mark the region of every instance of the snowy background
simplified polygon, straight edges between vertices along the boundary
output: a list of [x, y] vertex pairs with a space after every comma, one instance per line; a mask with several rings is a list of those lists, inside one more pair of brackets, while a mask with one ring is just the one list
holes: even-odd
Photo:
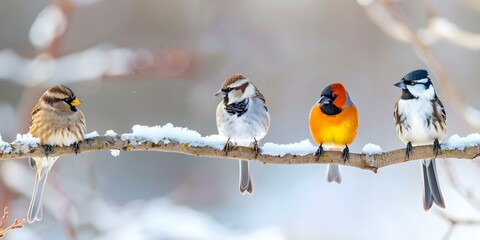
[[[68, 84], [84, 102], [80, 108], [86, 116], [88, 129], [103, 135], [110, 129], [119, 134], [131, 132], [134, 124], [150, 126], [171, 124], [196, 130], [203, 136], [216, 134], [215, 109], [220, 99], [212, 97], [226, 77], [234, 73], [242, 73], [252, 79], [265, 96], [272, 120], [270, 131], [263, 141], [281, 144], [296, 143], [310, 138], [307, 115], [325, 85], [338, 81], [345, 84], [360, 113], [360, 130], [350, 152], [360, 152], [367, 143], [379, 144], [384, 152], [404, 147], [396, 135], [392, 114], [394, 105], [401, 92], [392, 86], [411, 70], [426, 67], [408, 44], [392, 38], [370, 20], [363, 6], [371, 1], [321, 1], [311, 0], [289, 1], [236, 1], [142, 0], [130, 1], [96, 0], [52, 1], [3, 0], [0, 5], [0, 131], [3, 141], [12, 142], [18, 133], [27, 133], [31, 109], [48, 86], [58, 83]], [[44, 220], [6, 234], [8, 239], [269, 239], [441, 239], [448, 230], [449, 222], [438, 215], [439, 211], [457, 219], [480, 219], [480, 214], [471, 201], [480, 199], [480, 166], [478, 162], [440, 160], [437, 165], [447, 208], [424, 211], [422, 205], [420, 168], [418, 161], [381, 168], [377, 174], [354, 168], [342, 168], [343, 183], [339, 185], [325, 183], [326, 165], [276, 165], [252, 164], [255, 195], [243, 197], [238, 190], [238, 161], [195, 157], [176, 154], [152, 152], [123, 152], [116, 158], [108, 151], [61, 158], [53, 168], [46, 191]], [[451, 77], [465, 102], [480, 109], [479, 48], [469, 48], [437, 38], [430, 47]], [[0, 207], [8, 206], [12, 217], [23, 218], [26, 214], [33, 185], [33, 172], [26, 159], [0, 161]], [[480, 33], [480, 11], [469, 0], [435, 3], [436, 14], [449, 19], [468, 31]], [[456, 134], [463, 136], [480, 130], [472, 128], [446, 96], [446, 89], [432, 76], [434, 84], [447, 112], [449, 136]], [[415, 30], [427, 26], [428, 1], [401, 1], [395, 3]], [[456, 227], [451, 239], [470, 239], [480, 234], [480, 225]], [[477, 120], [479, 113], [472, 108], [466, 117], [473, 123]], [[468, 190], [473, 199], [467, 199], [456, 192], [459, 188]], [[453, 174], [455, 181], [450, 181], [448, 172]]]

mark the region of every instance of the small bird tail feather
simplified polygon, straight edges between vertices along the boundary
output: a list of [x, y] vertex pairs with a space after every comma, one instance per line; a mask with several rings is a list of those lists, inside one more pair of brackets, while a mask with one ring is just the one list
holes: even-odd
[[243, 194], [247, 194], [245, 193], [252, 194], [253, 192], [253, 186], [251, 177], [249, 169], [249, 161], [241, 160], [240, 161], [240, 179], [239, 184], [240, 192]]
[[424, 195], [424, 208], [427, 212], [431, 208], [434, 203], [440, 207], [445, 209], [445, 205], [442, 193], [437, 179], [436, 167], [436, 163], [434, 158], [429, 160], [421, 160], [422, 168], [423, 179]]
[[37, 170], [35, 182], [28, 214], [27, 220], [31, 223], [35, 221], [39, 221], [42, 219], [43, 215], [42, 203], [43, 197], [43, 193], [48, 175], [48, 169], [43, 168], [39, 171]]
[[335, 182], [339, 184], [342, 182], [341, 176], [340, 173], [339, 166], [336, 164], [329, 164], [327, 170], [327, 182], [332, 183], [330, 182]]
[[52, 166], [59, 157], [44, 157], [40, 159], [32, 159], [30, 160], [36, 164], [32, 165], [36, 167], [36, 177], [30, 205], [29, 207], [27, 219], [30, 223], [41, 220], [43, 216], [43, 194], [48, 176], [48, 174]]

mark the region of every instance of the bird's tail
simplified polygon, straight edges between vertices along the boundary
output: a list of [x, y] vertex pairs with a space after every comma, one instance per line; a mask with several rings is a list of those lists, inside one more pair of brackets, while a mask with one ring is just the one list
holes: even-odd
[[249, 161], [241, 160], [240, 161], [240, 176], [239, 185], [240, 191], [242, 194], [249, 193], [247, 194], [252, 194], [253, 192], [253, 186], [251, 177], [249, 169]]
[[328, 164], [327, 173], [327, 179], [326, 177], [327, 182], [332, 183], [330, 182], [335, 182], [339, 184], [342, 182], [341, 176], [340, 173], [339, 166], [336, 164]]
[[437, 178], [436, 168], [436, 164], [435, 159], [431, 159], [427, 160], [421, 160], [423, 180], [423, 191], [424, 189], [423, 200], [424, 208], [426, 211], [431, 208], [434, 202], [441, 208], [445, 208], [445, 204], [444, 201]]
[[[27, 219], [30, 223], [41, 220], [43, 216], [43, 206], [42, 208], [43, 193], [46, 183], [49, 171], [51, 167], [55, 161], [58, 157], [46, 157], [39, 159], [34, 159], [36, 164], [36, 177], [30, 205], [29, 207]], [[51, 160], [51, 165], [50, 163]]]

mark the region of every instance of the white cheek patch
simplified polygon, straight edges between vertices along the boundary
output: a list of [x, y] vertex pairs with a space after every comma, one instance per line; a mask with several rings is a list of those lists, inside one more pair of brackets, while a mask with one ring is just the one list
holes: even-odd
[[237, 95], [235, 92], [237, 91], [235, 90], [233, 90], [229, 92], [228, 95], [228, 103], [226, 104], [231, 104], [237, 101], [239, 97]]
[[427, 89], [424, 88], [426, 87], [422, 84], [417, 84], [412, 86], [408, 85], [407, 84], [407, 88], [412, 95], [419, 98], [433, 99], [435, 95], [435, 91], [433, 87], [434, 86], [430, 84], [429, 88]]
[[245, 90], [244, 94], [242, 94], [246, 97], [251, 97], [255, 96], [256, 92], [255, 94], [255, 87], [251, 84], [249, 84]]
[[[249, 84], [245, 89], [245, 90], [242, 95], [242, 91], [240, 90], [235, 90], [235, 89], [229, 92], [228, 97], [229, 101], [228, 104], [234, 103], [250, 97], [254, 97], [256, 93], [255, 91], [255, 87], [251, 84]], [[245, 83], [246, 81], [242, 82]]]

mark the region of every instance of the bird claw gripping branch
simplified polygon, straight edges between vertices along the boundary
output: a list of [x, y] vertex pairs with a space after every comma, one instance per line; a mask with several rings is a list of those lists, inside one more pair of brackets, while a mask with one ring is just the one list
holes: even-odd
[[319, 146], [314, 155], [315, 157], [315, 159], [317, 162], [324, 153], [324, 151], [322, 145], [319, 145]]
[[349, 158], [349, 149], [348, 145], [346, 145], [342, 153], [342, 159], [344, 160], [344, 164]]
[[76, 141], [78, 142], [74, 142], [72, 145], [74, 149], [75, 154], [76, 156], [79, 152], [80, 154], [80, 142], [82, 141]]

